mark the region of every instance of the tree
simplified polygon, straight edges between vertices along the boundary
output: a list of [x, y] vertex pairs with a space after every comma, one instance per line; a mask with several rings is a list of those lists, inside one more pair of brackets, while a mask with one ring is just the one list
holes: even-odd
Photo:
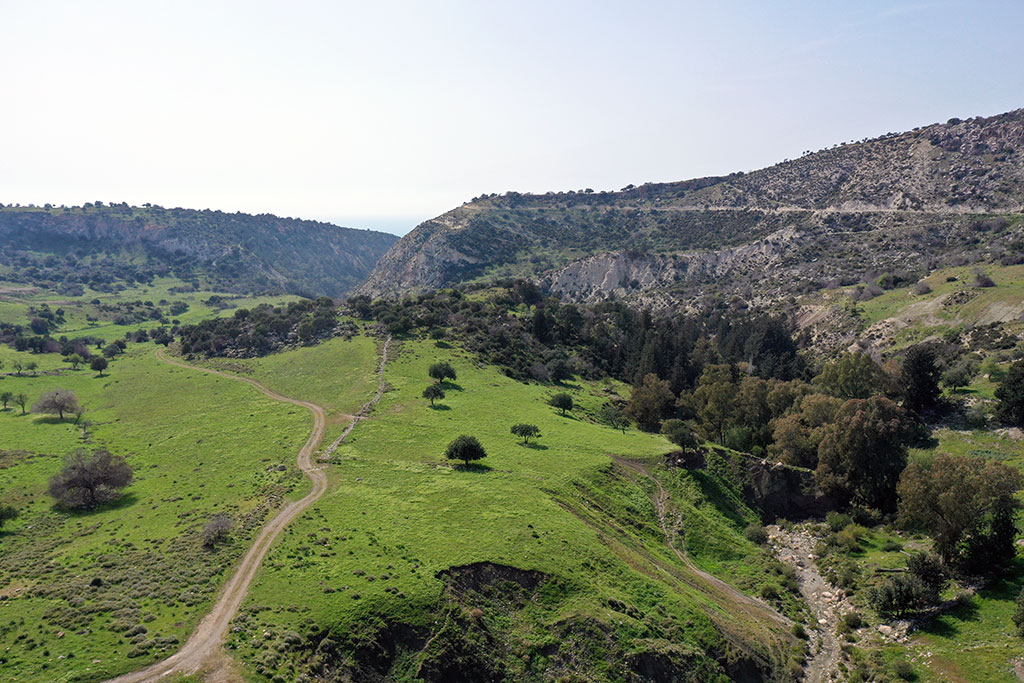
[[867, 398], [876, 393], [881, 393], [886, 383], [886, 375], [883, 369], [867, 354], [856, 352], [845, 353], [837, 360], [825, 365], [820, 375], [815, 378], [814, 382], [822, 387], [828, 394], [842, 399]]
[[63, 389], [57, 389], [43, 394], [40, 398], [31, 408], [31, 413], [50, 414], [57, 413], [62, 421], [65, 413], [74, 413], [79, 407], [76, 396], [72, 391]]
[[954, 365], [942, 374], [942, 384], [951, 390], [955, 392], [958, 388], [967, 386], [978, 373], [980, 366], [979, 360], [975, 357], [967, 356], [959, 361]]
[[995, 392], [995, 396], [998, 401], [996, 409], [996, 417], [1002, 422], [1018, 426], [1024, 426], [1024, 359], [1012, 364], [1002, 379]]
[[105, 450], [99, 450], [91, 454], [81, 448], [65, 457], [63, 469], [49, 481], [49, 493], [61, 506], [76, 509], [91, 509], [102, 503], [117, 498], [123, 489], [132, 482], [132, 469], [122, 457], [116, 456]]
[[34, 375], [38, 368], [38, 363], [35, 361], [31, 361], [26, 364], [25, 368]]
[[456, 380], [457, 378], [456, 372], [452, 366], [446, 362], [439, 362], [431, 365], [428, 370], [428, 375], [439, 383], [441, 383], [447, 379]]
[[623, 411], [614, 405], [608, 404], [601, 408], [600, 416], [603, 421], [610, 426], [616, 429], [620, 429], [624, 433], [631, 423]]
[[929, 344], [919, 344], [908, 348], [901, 367], [900, 382], [904, 397], [904, 404], [907, 409], [915, 412], [919, 412], [934, 407], [937, 403], [940, 392], [939, 383], [941, 372], [937, 362], [937, 355], [934, 347]]
[[907, 444], [912, 432], [910, 422], [901, 408], [887, 398], [875, 396], [868, 399], [852, 399], [845, 402], [836, 414], [834, 422], [825, 429], [818, 451], [817, 482], [827, 491], [840, 498], [884, 510], [894, 510], [896, 487], [907, 460]]
[[880, 586], [871, 589], [868, 594], [868, 598], [877, 612], [882, 616], [888, 618], [899, 618], [920, 609], [925, 603], [924, 588], [917, 578], [907, 575], [899, 575], [889, 579]]
[[24, 362], [19, 359], [13, 362], [12, 365], [15, 371], [15, 375], [21, 376], [25, 366]]
[[560, 410], [563, 416], [569, 411], [573, 409], [574, 405], [572, 397], [566, 393], [559, 393], [554, 395], [549, 399], [548, 404]]
[[232, 520], [227, 514], [219, 513], [213, 516], [204, 528], [203, 533], [203, 545], [208, 549], [213, 549], [219, 544], [224, 542], [228, 539], [229, 533], [232, 527]]
[[18, 511], [13, 506], [7, 505], [0, 505], [0, 529], [8, 521], [15, 519], [18, 515]]
[[699, 446], [699, 440], [691, 425], [682, 420], [676, 419], [670, 419], [661, 424], [661, 433], [667, 437], [670, 441], [684, 450], [692, 450]]
[[626, 408], [626, 413], [635, 421], [641, 430], [651, 432], [656, 431], [667, 408], [672, 405], [675, 397], [668, 382], [660, 379], [655, 373], [647, 373], [638, 387], [634, 387], [631, 398]]
[[721, 444], [725, 443], [725, 426], [733, 419], [736, 409], [735, 401], [737, 396], [736, 371], [732, 366], [720, 364], [706, 366], [700, 378], [693, 396], [701, 422], [701, 428], [706, 437], [715, 439]]
[[106, 357], [100, 356], [94, 356], [90, 362], [90, 368], [102, 377], [103, 371], [107, 369], [109, 363]]
[[908, 558], [907, 566], [908, 574], [918, 580], [923, 588], [922, 596], [927, 604], [932, 605], [936, 604], [940, 601], [942, 592], [949, 583], [948, 575], [940, 560], [937, 556], [926, 553], [915, 553]]
[[431, 384], [426, 387], [422, 393], [422, 397], [430, 400], [431, 406], [435, 405], [433, 401], [445, 398], [445, 390], [438, 384]]
[[540, 432], [539, 427], [532, 424], [520, 423], [512, 426], [510, 431], [514, 435], [522, 438], [524, 443], [529, 443], [529, 439], [532, 437], [540, 437]]
[[1016, 532], [1014, 517], [1021, 505], [1015, 496], [1024, 484], [1021, 472], [1001, 463], [978, 457], [939, 455], [930, 463], [913, 462], [906, 469], [899, 481], [899, 515], [903, 524], [925, 530], [933, 537], [935, 550], [947, 565], [968, 572], [989, 573], [1013, 558]]
[[8, 408], [8, 404], [14, 399], [13, 393], [9, 391], [5, 391], [0, 394], [0, 403], [2, 403], [2, 407], [5, 412]]
[[80, 365], [84, 363], [84, 360], [82, 356], [76, 353], [73, 353], [66, 357], [67, 362], [71, 365], [73, 370], [77, 370]]
[[28, 401], [28, 397], [24, 393], [20, 393], [14, 396], [15, 403], [20, 406], [23, 416], [26, 412], [26, 406]]
[[468, 435], [460, 435], [449, 444], [445, 451], [446, 458], [450, 460], [463, 460], [467, 467], [471, 460], [478, 460], [486, 457], [486, 452], [480, 443], [475, 437]]

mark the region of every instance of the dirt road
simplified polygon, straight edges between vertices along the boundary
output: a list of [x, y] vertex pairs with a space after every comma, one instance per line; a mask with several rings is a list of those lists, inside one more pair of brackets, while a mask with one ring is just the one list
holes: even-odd
[[[162, 361], [179, 367], [208, 373], [251, 384], [262, 393], [272, 399], [304, 407], [310, 410], [314, 418], [314, 425], [309, 437], [297, 455], [297, 466], [312, 482], [313, 488], [306, 496], [285, 506], [261, 530], [235, 572], [225, 586], [220, 597], [211, 611], [203, 619], [180, 650], [170, 657], [143, 669], [113, 679], [111, 683], [136, 683], [158, 680], [171, 674], [188, 674], [217, 668], [223, 662], [218, 657], [229, 623], [236, 613], [256, 572], [274, 541], [286, 526], [324, 494], [328, 479], [322, 469], [312, 465], [311, 456], [324, 438], [327, 415], [322, 407], [314, 403], [289, 398], [267, 388], [254, 379], [232, 375], [220, 371], [193, 366], [168, 357], [160, 349], [156, 354]], [[222, 671], [215, 678], [231, 680], [232, 676]]]

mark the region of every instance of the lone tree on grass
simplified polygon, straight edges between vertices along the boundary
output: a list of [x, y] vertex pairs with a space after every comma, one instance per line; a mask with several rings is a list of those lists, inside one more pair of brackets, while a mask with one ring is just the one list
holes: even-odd
[[102, 356], [94, 356], [90, 362], [90, 368], [101, 376], [102, 376], [104, 370], [106, 370], [109, 364], [108, 360]]
[[456, 371], [454, 369], [448, 362], [439, 362], [431, 365], [428, 370], [428, 375], [439, 383], [443, 383], [447, 378], [453, 381], [457, 379]]
[[423, 398], [429, 399], [432, 407], [434, 405], [434, 401], [445, 398], [445, 392], [439, 384], [431, 384], [425, 388], [422, 394]]
[[450, 460], [463, 460], [467, 467], [471, 460], [478, 460], [486, 457], [486, 452], [480, 443], [475, 437], [467, 435], [460, 435], [449, 444], [445, 451], [446, 458]]
[[71, 365], [73, 370], [77, 370], [79, 366], [85, 362], [82, 356], [76, 353], [71, 353], [65, 360]]
[[13, 401], [14, 397], [13, 393], [9, 391], [4, 392], [0, 393], [0, 403], [2, 403], [3, 410], [8, 410], [8, 404]]
[[83, 449], [78, 449], [65, 458], [63, 469], [49, 481], [49, 493], [61, 506], [74, 509], [91, 509], [100, 504], [117, 498], [123, 489], [132, 482], [132, 469], [124, 459], [105, 450], [99, 450], [91, 455]]
[[28, 397], [24, 393], [20, 393], [14, 396], [14, 401], [21, 409], [22, 415], [26, 414], [26, 406], [28, 401]]
[[227, 514], [220, 513], [213, 516], [204, 528], [203, 535], [203, 546], [209, 549], [213, 549], [219, 544], [225, 542], [228, 538], [232, 525], [231, 519]]
[[71, 391], [63, 389], [57, 389], [43, 394], [41, 398], [31, 407], [31, 413], [50, 414], [57, 413], [62, 421], [65, 413], [75, 413], [79, 408], [76, 395]]
[[567, 411], [571, 411], [573, 409], [574, 405], [572, 397], [566, 393], [559, 393], [552, 396], [548, 401], [549, 405], [558, 409], [561, 411], [561, 415], [565, 415]]
[[540, 437], [540, 430], [538, 426], [532, 424], [520, 423], [512, 426], [510, 431], [514, 435], [522, 438], [524, 443], [528, 444], [531, 437]]

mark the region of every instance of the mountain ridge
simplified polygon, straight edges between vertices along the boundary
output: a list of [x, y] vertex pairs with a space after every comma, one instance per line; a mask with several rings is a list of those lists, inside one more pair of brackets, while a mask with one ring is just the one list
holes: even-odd
[[15, 270], [39, 284], [59, 283], [72, 288], [91, 282], [104, 284], [157, 274], [173, 274], [184, 279], [205, 279], [229, 291], [343, 295], [361, 281], [397, 237], [386, 233], [342, 227], [316, 221], [217, 211], [98, 203], [75, 207], [0, 207], [0, 254], [5, 264], [18, 264], [6, 277], [16, 276]]
[[[514, 192], [479, 197], [417, 227], [387, 252], [357, 292], [375, 297], [391, 297], [490, 276], [527, 276], [571, 300], [588, 301], [623, 298], [649, 303], [689, 304], [715, 284], [726, 294], [743, 296], [744, 287], [721, 282], [737, 274], [749, 275], [749, 268], [785, 267], [785, 280], [770, 285], [771, 293], [752, 298], [773, 301], [793, 293], [793, 286], [818, 287], [852, 273], [868, 278], [923, 258], [944, 261], [954, 257], [950, 244], [967, 244], [970, 259], [993, 257], [975, 245], [979, 222], [1005, 253], [1018, 237], [1016, 216], [1024, 211], [1024, 156], [1018, 150], [1024, 142], [1024, 108], [987, 118], [956, 120], [856, 143], [839, 145], [753, 172], [627, 187], [617, 192], [570, 192], [527, 195]], [[614, 281], [614, 273], [641, 256], [647, 259], [641, 270], [657, 269], [662, 275], [639, 287]], [[876, 256], [869, 264], [821, 258], [832, 247], [848, 248], [852, 244]], [[897, 235], [910, 250], [868, 248], [877, 240]], [[767, 258], [738, 259], [734, 249], [747, 246]], [[685, 265], [665, 271], [666, 255]], [[990, 230], [993, 216], [1007, 217], [998, 230]], [[590, 271], [581, 282], [572, 273]], [[609, 268], [594, 270], [603, 258]]]

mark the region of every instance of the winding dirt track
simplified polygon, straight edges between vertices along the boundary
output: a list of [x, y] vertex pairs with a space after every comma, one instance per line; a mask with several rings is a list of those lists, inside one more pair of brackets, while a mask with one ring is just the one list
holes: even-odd
[[315, 403], [293, 399], [273, 391], [253, 379], [190, 365], [168, 357], [159, 349], [156, 355], [164, 362], [180, 367], [212, 374], [247, 383], [272, 399], [304, 407], [310, 410], [314, 418], [314, 424], [311, 434], [297, 455], [297, 467], [312, 481], [313, 489], [300, 500], [289, 503], [263, 527], [233, 575], [225, 586], [220, 597], [210, 612], [205, 616], [180, 650], [170, 657], [143, 669], [112, 679], [111, 683], [135, 683], [158, 680], [171, 674], [190, 674], [217, 663], [217, 658], [229, 625], [246, 594], [252, 580], [273, 542], [284, 528], [307, 508], [321, 497], [327, 488], [327, 478], [322, 469], [312, 465], [311, 456], [324, 438], [326, 425], [325, 409]]

